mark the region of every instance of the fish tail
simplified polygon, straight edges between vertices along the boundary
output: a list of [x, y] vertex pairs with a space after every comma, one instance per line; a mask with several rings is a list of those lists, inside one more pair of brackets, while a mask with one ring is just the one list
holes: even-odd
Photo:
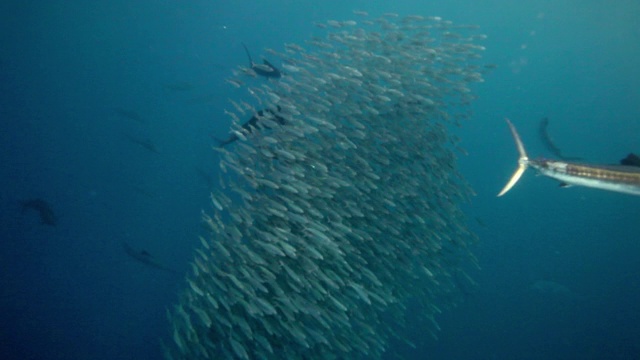
[[526, 151], [517, 131], [514, 125], [510, 121], [509, 119], [506, 119], [517, 147], [519, 154], [518, 167], [502, 190], [499, 192], [498, 197], [503, 195], [511, 189], [518, 181], [527, 168], [529, 160]]

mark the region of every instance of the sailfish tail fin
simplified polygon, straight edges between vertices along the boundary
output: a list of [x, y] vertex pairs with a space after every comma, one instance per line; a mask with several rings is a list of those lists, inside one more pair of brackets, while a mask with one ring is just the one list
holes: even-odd
[[246, 46], [242, 41], [241, 43], [244, 48], [250, 62], [250, 67], [253, 67], [254, 63], [251, 57], [250, 52], [249, 52], [247, 47]]
[[510, 121], [509, 119], [506, 119], [517, 147], [519, 154], [518, 167], [511, 177], [509, 181], [499, 193], [497, 196], [499, 197], [503, 195], [509, 191], [518, 181], [527, 168], [529, 160], [526, 151], [517, 131], [514, 125]]

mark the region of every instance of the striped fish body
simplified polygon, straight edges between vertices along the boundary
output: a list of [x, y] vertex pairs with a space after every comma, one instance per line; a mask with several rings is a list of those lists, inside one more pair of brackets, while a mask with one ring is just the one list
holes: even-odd
[[558, 180], [565, 184], [590, 187], [593, 188], [636, 195], [640, 195], [640, 167], [620, 165], [595, 165], [565, 162], [561, 161], [543, 160], [529, 160], [528, 165], [538, 170], [541, 174]]

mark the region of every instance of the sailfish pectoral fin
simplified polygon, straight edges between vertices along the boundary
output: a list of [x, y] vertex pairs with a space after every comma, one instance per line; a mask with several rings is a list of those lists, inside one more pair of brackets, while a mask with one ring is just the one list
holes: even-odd
[[497, 196], [499, 197], [503, 195], [511, 189], [518, 181], [522, 175], [525, 171], [527, 167], [526, 163], [521, 163], [508, 182], [500, 192]]
[[527, 168], [529, 160], [526, 151], [517, 131], [514, 125], [510, 121], [509, 119], [505, 119], [507, 122], [517, 147], [519, 154], [518, 165], [517, 169], [512, 176], [509, 181], [497, 196], [499, 197], [503, 195], [511, 189], [515, 185]]

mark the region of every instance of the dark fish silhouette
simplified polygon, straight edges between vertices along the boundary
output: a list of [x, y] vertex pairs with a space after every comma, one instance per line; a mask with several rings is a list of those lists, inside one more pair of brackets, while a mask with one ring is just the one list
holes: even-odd
[[136, 260], [148, 266], [176, 274], [178, 274], [178, 272], [165, 266], [160, 263], [149, 253], [145, 250], [138, 250], [133, 249], [130, 245], [124, 242], [122, 244], [123, 248], [127, 254]]
[[125, 133], [121, 134], [126, 137], [129, 141], [140, 146], [149, 151], [155, 153], [160, 153], [156, 146], [150, 141], [151, 140], [134, 137]]
[[245, 44], [243, 42], [242, 44], [249, 59], [250, 63], [250, 68], [258, 75], [269, 78], [280, 78], [282, 75], [281, 71], [279, 70], [272, 64], [265, 59], [263, 59], [263, 64], [260, 64], [253, 62], [252, 58]]
[[188, 91], [193, 90], [194, 86], [194, 85], [188, 82], [178, 81], [180, 82], [176, 82], [164, 84], [164, 88], [170, 91], [177, 92], [184, 92]]
[[144, 120], [136, 111], [128, 109], [118, 108], [113, 109], [115, 110], [116, 114], [124, 118], [130, 119], [140, 123], [144, 123], [145, 121]]
[[42, 224], [53, 226], [57, 226], [57, 218], [55, 214], [48, 203], [41, 199], [33, 199], [31, 200], [21, 201], [22, 210], [23, 214], [26, 210], [31, 209], [35, 210], [39, 215]]
[[[283, 117], [278, 114], [281, 109], [280, 106], [277, 106], [277, 110], [267, 109], [260, 110], [241, 126], [243, 130], [249, 133], [253, 133], [254, 129], [258, 128], [259, 126], [265, 128], [270, 128], [262, 122], [259, 122], [263, 119], [267, 119], [272, 120], [276, 122], [281, 125], [285, 125], [286, 121]], [[228, 139], [224, 140], [213, 138], [218, 142], [219, 147], [223, 147], [238, 140], [239, 138], [237, 134], [232, 134]]]
[[543, 118], [540, 123], [539, 131], [541, 139], [549, 151], [553, 153], [557, 157], [563, 160], [570, 160], [574, 161], [581, 160], [581, 158], [575, 157], [571, 157], [563, 155], [561, 150], [557, 147], [550, 136], [548, 132], [548, 128], [549, 120], [548, 118]]
[[633, 153], [629, 153], [625, 158], [620, 161], [620, 164], [623, 165], [640, 167], [640, 156], [637, 155]]

